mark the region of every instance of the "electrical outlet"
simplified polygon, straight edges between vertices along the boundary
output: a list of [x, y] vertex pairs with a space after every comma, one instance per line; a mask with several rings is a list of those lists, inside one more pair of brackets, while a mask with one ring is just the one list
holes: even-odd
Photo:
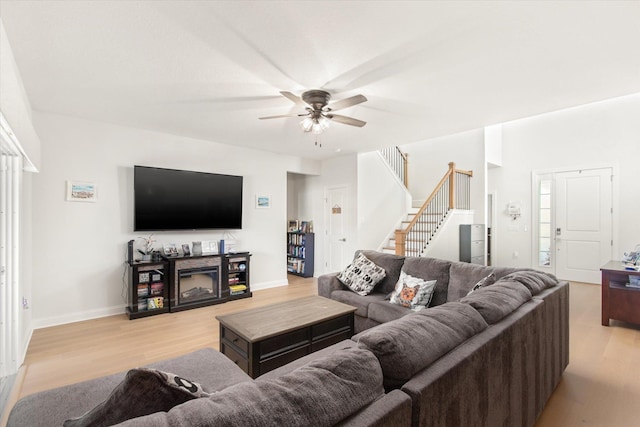
[[518, 251], [514, 251], [512, 255], [513, 259], [518, 259], [519, 255]]
[[22, 301], [23, 310], [24, 309], [29, 309], [28, 301], [26, 297], [25, 299], [23, 296]]

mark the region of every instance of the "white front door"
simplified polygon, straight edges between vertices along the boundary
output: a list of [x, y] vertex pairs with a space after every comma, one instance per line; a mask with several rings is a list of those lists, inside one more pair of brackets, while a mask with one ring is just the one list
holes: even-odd
[[612, 171], [609, 167], [603, 169], [581, 170], [557, 173], [554, 177], [555, 185], [555, 227], [554, 234], [556, 254], [555, 273], [559, 279], [592, 283], [600, 283], [600, 268], [612, 258]]
[[347, 238], [346, 233], [347, 219], [347, 208], [346, 203], [347, 187], [336, 187], [327, 189], [325, 201], [325, 213], [327, 228], [326, 248], [327, 246], [325, 261], [326, 259], [325, 273], [340, 271], [346, 266], [345, 259], [348, 263], [347, 255], [345, 252]]

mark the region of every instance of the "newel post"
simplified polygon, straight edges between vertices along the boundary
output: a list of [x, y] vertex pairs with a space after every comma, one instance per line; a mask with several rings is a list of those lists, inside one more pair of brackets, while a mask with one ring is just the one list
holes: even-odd
[[403, 230], [395, 230], [395, 254], [399, 256], [404, 256], [405, 254], [405, 238], [406, 236]]
[[404, 185], [408, 190], [408, 153], [403, 153], [402, 158], [403, 156], [404, 176]]
[[449, 208], [451, 209], [455, 209], [455, 162], [451, 162], [447, 165], [449, 165], [449, 178], [450, 182], [449, 189]]

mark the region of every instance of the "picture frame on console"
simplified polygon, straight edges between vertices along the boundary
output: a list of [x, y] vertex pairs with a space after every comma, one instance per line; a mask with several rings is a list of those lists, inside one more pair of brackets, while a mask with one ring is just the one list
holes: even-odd
[[163, 246], [164, 254], [167, 256], [178, 256], [178, 252], [176, 244], [170, 243], [164, 243]]

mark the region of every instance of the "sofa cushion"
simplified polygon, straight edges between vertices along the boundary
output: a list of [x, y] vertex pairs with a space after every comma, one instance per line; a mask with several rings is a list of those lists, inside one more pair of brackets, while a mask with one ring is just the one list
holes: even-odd
[[375, 288], [375, 292], [378, 292], [387, 294], [393, 291], [398, 279], [405, 260], [405, 256], [398, 256], [394, 254], [390, 254], [369, 250], [360, 250], [356, 252], [356, 255], [361, 253], [377, 265], [385, 269], [386, 275]]
[[414, 311], [418, 311], [427, 307], [431, 300], [436, 283], [436, 280], [425, 280], [411, 276], [402, 271], [400, 277], [390, 298], [390, 303], [406, 307]]
[[[7, 425], [11, 427], [33, 426], [33, 427], [54, 425], [61, 426], [66, 419], [79, 416], [95, 407], [105, 400], [118, 384], [124, 379], [126, 372], [119, 373], [32, 394], [21, 399], [16, 403], [10, 413]], [[253, 380], [225, 355], [211, 348], [205, 348], [179, 357], [154, 363], [148, 367], [174, 373], [184, 378], [195, 379], [201, 384], [206, 392], [213, 392], [243, 381]]]
[[[361, 296], [349, 290], [339, 290], [331, 292], [331, 299], [356, 307], [355, 314], [362, 317], [368, 317], [368, 309], [370, 304], [377, 301], [385, 300], [386, 295], [381, 293], [374, 292], [365, 296]], [[384, 301], [387, 305], [388, 302]]]
[[401, 269], [409, 275], [427, 280], [437, 280], [430, 306], [436, 306], [447, 302], [447, 292], [449, 284], [449, 270], [451, 265], [451, 261], [447, 261], [434, 258], [424, 257], [407, 257]]
[[460, 299], [461, 303], [468, 304], [477, 310], [488, 324], [494, 324], [515, 310], [523, 304], [532, 298], [531, 292], [519, 282], [501, 279], [494, 284], [480, 289], [474, 292], [470, 295]]
[[468, 305], [455, 302], [451, 302], [439, 306], [413, 313], [396, 320], [382, 324], [356, 335], [352, 339], [358, 342], [359, 347], [372, 351], [378, 359], [383, 371], [386, 389], [397, 387], [403, 384], [418, 372], [425, 368], [452, 349], [484, 329], [488, 326], [478, 312]]
[[365, 349], [349, 348], [312, 362], [290, 373], [274, 379], [266, 379], [234, 385], [207, 398], [195, 399], [175, 407], [167, 413], [158, 413], [125, 422], [122, 426], [239, 426], [330, 426], [336, 424], [383, 395], [381, 368], [375, 356]]
[[479, 280], [472, 288], [467, 294], [468, 295], [469, 295], [475, 291], [483, 287], [489, 286], [495, 283], [496, 281], [495, 275], [494, 273], [490, 273], [490, 274]]
[[449, 286], [447, 296], [447, 301], [455, 301], [467, 295], [468, 293], [476, 283], [488, 275], [493, 272], [493, 268], [481, 265], [461, 262], [453, 262], [450, 269]]
[[449, 284], [447, 297], [447, 301], [456, 301], [460, 298], [466, 296], [471, 289], [477, 282], [491, 273], [494, 273], [496, 281], [508, 274], [522, 269], [507, 267], [492, 267], [462, 262], [451, 262]]
[[161, 411], [168, 411], [172, 408], [189, 400], [201, 397], [209, 397], [209, 393], [204, 392], [201, 385], [173, 374], [153, 369], [140, 368], [129, 370], [121, 383], [116, 386], [107, 399], [80, 417], [64, 421], [64, 427], [87, 427], [108, 426], [120, 423], [129, 419], [143, 416]]
[[522, 270], [513, 272], [503, 277], [501, 280], [511, 280], [519, 282], [529, 289], [533, 296], [550, 287], [552, 287], [558, 284], [558, 280], [553, 275], [534, 270]]
[[401, 305], [391, 304], [386, 300], [382, 301], [372, 302], [368, 307], [368, 318], [378, 323], [384, 323], [398, 319], [406, 315], [413, 313], [414, 311]]
[[368, 295], [379, 282], [385, 277], [386, 273], [384, 269], [367, 258], [364, 254], [360, 253], [356, 257], [352, 263], [347, 266], [344, 270], [337, 275], [337, 279], [347, 286], [351, 290], [359, 295], [364, 296]]

